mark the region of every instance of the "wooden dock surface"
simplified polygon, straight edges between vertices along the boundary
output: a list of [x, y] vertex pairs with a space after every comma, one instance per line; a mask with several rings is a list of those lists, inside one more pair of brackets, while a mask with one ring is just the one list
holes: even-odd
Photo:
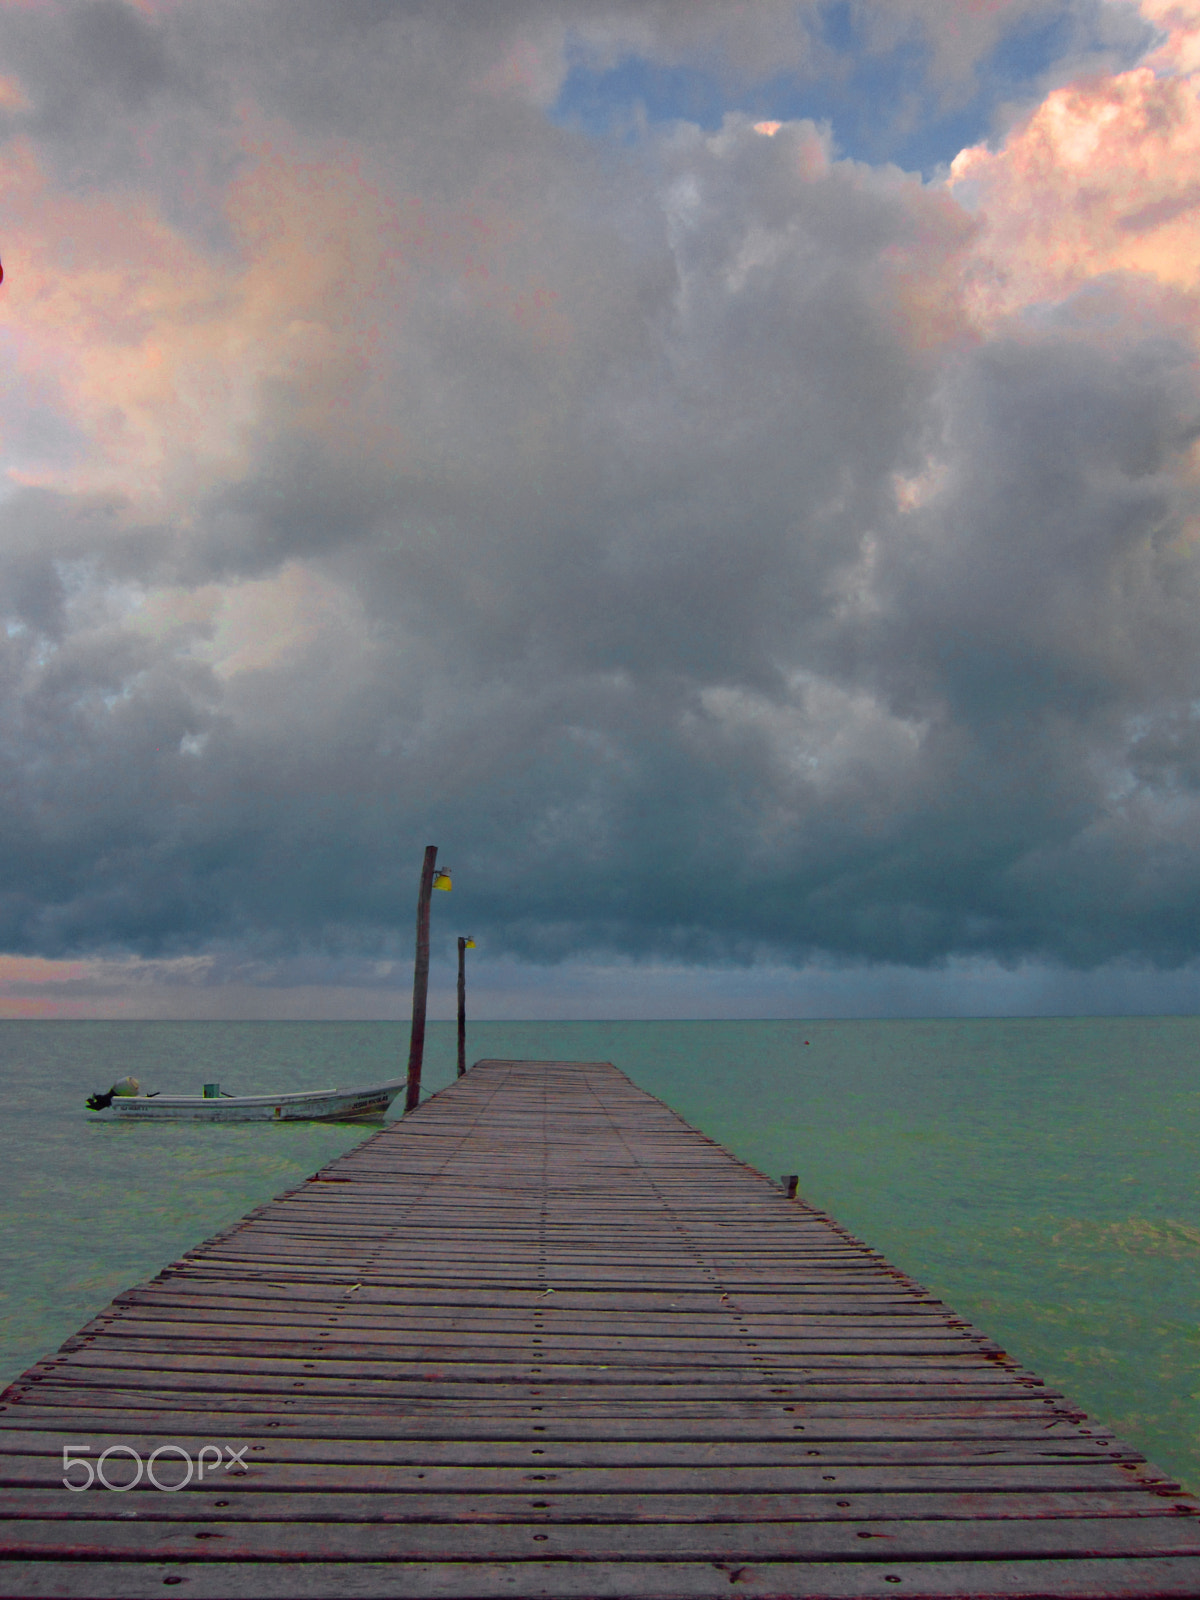
[[[909, 1596], [1200, 1596], [1200, 1508], [1163, 1475], [830, 1219], [783, 1193], [604, 1063], [485, 1061], [420, 1108], [118, 1300], [0, 1397], [4, 1524], [0, 1595], [136, 1599], [175, 1589], [188, 1600], [228, 1597], [456, 1597]], [[81, 1482], [105, 1452], [103, 1475], [119, 1486], [144, 1467], [131, 1491], [63, 1488], [63, 1445], [89, 1447], [70, 1474]]]

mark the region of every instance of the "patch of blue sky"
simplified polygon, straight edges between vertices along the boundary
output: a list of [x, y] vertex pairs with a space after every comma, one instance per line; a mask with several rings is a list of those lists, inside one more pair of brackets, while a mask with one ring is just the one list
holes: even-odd
[[[758, 120], [808, 119], [830, 126], [838, 153], [872, 163], [888, 161], [930, 177], [963, 148], [994, 136], [1005, 113], [1038, 100], [1057, 69], [1107, 53], [1098, 9], [1089, 28], [1077, 8], [1064, 5], [1022, 21], [1001, 38], [969, 82], [949, 85], [933, 81], [930, 43], [914, 33], [887, 50], [871, 49], [847, 0], [833, 0], [820, 11], [820, 42], [828, 68], [819, 75], [782, 74], [750, 84], [731, 86], [717, 70], [697, 65], [666, 65], [632, 54], [610, 67], [595, 67], [581, 52], [571, 66], [552, 114], [555, 121], [580, 128], [596, 139], [633, 144], [649, 129], [684, 120], [712, 132], [728, 112], [743, 112]], [[1133, 54], [1127, 37], [1123, 54]]]
[[597, 69], [581, 62], [571, 67], [551, 115], [554, 121], [580, 127], [593, 138], [635, 141], [643, 126], [688, 121], [710, 131], [719, 127], [727, 111], [738, 109], [714, 76], [696, 68], [664, 66], [639, 56], [627, 56], [611, 68]]

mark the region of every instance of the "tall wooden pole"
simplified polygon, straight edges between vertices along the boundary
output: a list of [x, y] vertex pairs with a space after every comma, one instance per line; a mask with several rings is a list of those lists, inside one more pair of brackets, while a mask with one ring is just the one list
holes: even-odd
[[461, 1078], [465, 1073], [466, 1068], [465, 1061], [465, 952], [467, 941], [463, 935], [458, 940], [457, 1015], [457, 1075]]
[[429, 964], [429, 941], [430, 905], [438, 846], [428, 845], [425, 850], [418, 898], [410, 1050], [407, 1073], [405, 1112], [411, 1112], [419, 1105], [425, 1031]]

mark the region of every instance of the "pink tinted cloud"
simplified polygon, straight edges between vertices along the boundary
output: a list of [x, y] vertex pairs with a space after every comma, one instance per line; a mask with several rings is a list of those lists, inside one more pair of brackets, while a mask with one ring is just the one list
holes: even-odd
[[135, 957], [64, 960], [0, 953], [0, 1018], [55, 1019], [64, 1020], [87, 1017], [151, 1016], [164, 1014], [157, 997], [164, 990], [183, 998], [182, 1014], [188, 1014], [187, 996], [204, 1012], [203, 991], [211, 963], [205, 958], [189, 957], [155, 961]]
[[74, 490], [112, 489], [141, 498], [161, 491], [179, 440], [187, 439], [193, 458], [228, 448], [215, 419], [229, 416], [225, 395], [237, 366], [218, 367], [210, 357], [215, 331], [229, 321], [230, 291], [212, 262], [161, 218], [151, 200], [135, 194], [85, 195], [54, 188], [29, 143], [10, 144], [0, 169], [0, 192], [6, 212], [5, 286], [0, 296], [0, 323], [10, 355], [9, 376], [25, 405], [32, 397], [58, 418], [57, 447], [44, 454], [8, 436], [0, 439], [10, 477]]
[[34, 957], [0, 954], [0, 1018], [47, 1018], [87, 1015], [90, 1001], [64, 998], [60, 991], [85, 982], [90, 975], [89, 963], [82, 961], [57, 961]]
[[31, 145], [15, 141], [0, 161], [0, 196], [6, 212], [5, 285], [0, 297], [0, 326], [10, 358], [1, 381], [14, 389], [9, 423], [38, 407], [56, 422], [37, 438], [0, 431], [0, 460], [12, 481], [78, 492], [113, 492], [141, 506], [187, 510], [208, 485], [240, 478], [265, 429], [286, 428], [336, 443], [353, 456], [403, 462], [407, 443], [395, 417], [404, 410], [406, 326], [432, 292], [454, 296], [534, 350], [561, 349], [570, 338], [555, 286], [514, 259], [515, 221], [483, 197], [455, 205], [428, 202], [380, 175], [368, 176], [354, 146], [308, 151], [284, 129], [263, 132], [242, 143], [244, 165], [224, 198], [234, 252], [221, 256], [171, 225], [148, 195], [67, 192], [55, 186]]
[[1154, 300], [1156, 316], [1182, 330], [1194, 327], [1200, 274], [1200, 6], [1145, 0], [1143, 12], [1166, 31], [1163, 45], [1147, 63], [1118, 75], [1097, 76], [1054, 90], [996, 152], [982, 145], [963, 150], [952, 165], [950, 191], [978, 215], [982, 225], [966, 279], [971, 312], [982, 329], [1033, 306], [1060, 301], [1095, 279], [1128, 274], [1124, 292], [1142, 301]]
[[1141, 0], [1140, 9], [1143, 15], [1164, 33], [1163, 40], [1159, 48], [1148, 59], [1148, 65], [1181, 72], [1192, 72], [1200, 68], [1200, 6], [1193, 0]]

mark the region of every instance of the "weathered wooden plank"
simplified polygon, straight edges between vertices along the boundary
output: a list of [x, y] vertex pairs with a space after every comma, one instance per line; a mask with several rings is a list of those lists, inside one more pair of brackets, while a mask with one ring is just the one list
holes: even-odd
[[1145, 1600], [1193, 1600], [1200, 1591], [1200, 1558], [974, 1562], [966, 1575], [961, 1562], [796, 1564], [715, 1561], [594, 1564], [531, 1560], [520, 1565], [465, 1562], [330, 1562], [242, 1566], [226, 1562], [11, 1562], [0, 1573], [0, 1596], [45, 1600], [147, 1600], [161, 1596], [165, 1585], [186, 1583], [189, 1600], [392, 1600], [399, 1594], [410, 1600], [554, 1600], [707, 1600], [734, 1592], [748, 1595], [812, 1597], [846, 1600], [902, 1594], [945, 1600], [970, 1594], [978, 1600]]
[[[532, 1377], [525, 1382], [468, 1381], [451, 1377], [431, 1378], [427, 1374], [395, 1383], [397, 1403], [406, 1401], [468, 1405], [484, 1410], [549, 1395], [561, 1413], [596, 1413], [620, 1407], [623, 1414], [633, 1401], [643, 1413], [673, 1416], [683, 1406], [699, 1416], [730, 1405], [777, 1400], [800, 1400], [819, 1409], [850, 1406], [855, 1410], [875, 1402], [897, 1402], [902, 1413], [924, 1403], [994, 1403], [1002, 1406], [1010, 1397], [1020, 1401], [1042, 1393], [1005, 1380], [1005, 1373], [995, 1382], [946, 1382], [906, 1381], [910, 1374], [872, 1374], [878, 1381], [845, 1382], [806, 1378], [792, 1384], [773, 1378], [766, 1393], [758, 1374], [733, 1374], [729, 1380], [709, 1378], [701, 1386], [622, 1370], [606, 1385]], [[1078, 1414], [1062, 1401], [1063, 1414], [1074, 1421]]]
[[[601, 1292], [576, 1289], [545, 1290], [532, 1286], [515, 1290], [477, 1289], [473, 1286], [383, 1285], [370, 1278], [337, 1282], [286, 1280], [271, 1274], [238, 1279], [190, 1274], [172, 1277], [162, 1286], [139, 1292], [137, 1301], [119, 1303], [98, 1317], [113, 1320], [161, 1305], [165, 1315], [188, 1312], [188, 1307], [221, 1309], [228, 1304], [274, 1316], [276, 1310], [314, 1316], [352, 1307], [356, 1315], [396, 1318], [408, 1306], [416, 1314], [455, 1309], [462, 1314], [498, 1316], [547, 1308], [595, 1321], [630, 1316], [665, 1319], [684, 1317], [701, 1325], [725, 1318], [728, 1310], [717, 1291], [669, 1296], [644, 1289]], [[789, 1295], [753, 1293], [738, 1296], [744, 1314], [772, 1323], [798, 1316], [895, 1318], [927, 1314], [925, 1304], [897, 1299], [896, 1295]]]
[[[196, 1352], [179, 1353], [150, 1350], [141, 1364], [131, 1350], [95, 1348], [81, 1351], [68, 1365], [54, 1367], [42, 1374], [52, 1387], [125, 1381], [144, 1383], [156, 1375], [208, 1376], [216, 1387], [221, 1373], [308, 1381], [315, 1370], [325, 1382], [369, 1381], [386, 1386], [388, 1393], [412, 1371], [414, 1362], [372, 1346], [356, 1361], [349, 1346], [286, 1346], [284, 1354], [235, 1344], [224, 1350], [220, 1340]], [[607, 1387], [619, 1386], [626, 1395], [651, 1403], [659, 1396], [682, 1402], [711, 1399], [713, 1384], [720, 1384], [730, 1400], [753, 1400], [769, 1406], [773, 1397], [798, 1398], [815, 1415], [827, 1413], [838, 1400], [830, 1385], [813, 1387], [806, 1377], [793, 1384], [773, 1373], [770, 1390], [761, 1375], [732, 1363], [726, 1379], [726, 1366], [709, 1365], [667, 1368], [637, 1358], [596, 1370], [608, 1374]], [[893, 1402], [903, 1415], [917, 1403], [939, 1407], [969, 1405], [981, 1415], [988, 1406], [1044, 1419], [1050, 1413], [1075, 1419], [1075, 1411], [1017, 1381], [947, 1386], [928, 1384], [840, 1384], [843, 1399], [852, 1402]], [[504, 1364], [511, 1375], [504, 1387], [517, 1380], [518, 1368], [529, 1365], [514, 1359]], [[438, 1357], [438, 1365], [454, 1368], [453, 1346]], [[555, 1384], [555, 1400], [565, 1401], [566, 1386]], [[588, 1384], [575, 1384], [580, 1395], [589, 1393]]]
[[[222, 1373], [302, 1380], [318, 1369], [323, 1382], [368, 1381], [391, 1388], [412, 1368], [412, 1360], [398, 1359], [385, 1347], [369, 1346], [355, 1357], [351, 1345], [292, 1344], [279, 1348], [213, 1342], [179, 1355], [172, 1347], [130, 1350], [95, 1347], [78, 1353], [69, 1366], [58, 1367], [48, 1375], [56, 1384], [82, 1373], [90, 1383], [101, 1373], [106, 1382], [123, 1373], [140, 1380], [139, 1356], [151, 1364], [155, 1372], [214, 1377]], [[1042, 1418], [1055, 1409], [1055, 1402], [1014, 1382], [1006, 1387], [958, 1385], [955, 1393], [933, 1395], [931, 1385], [893, 1386], [890, 1392], [881, 1385], [844, 1386], [842, 1401], [826, 1392], [814, 1393], [806, 1383], [779, 1390], [779, 1395], [803, 1399], [806, 1414], [823, 1415], [848, 1408], [857, 1413], [868, 1407], [889, 1414], [905, 1414], [920, 1405], [937, 1414], [967, 1406], [970, 1414], [1030, 1415]], [[680, 1380], [664, 1383], [658, 1378], [661, 1368], [637, 1356], [609, 1369], [627, 1394], [652, 1404], [657, 1392], [667, 1395], [683, 1386]], [[762, 1379], [751, 1373], [740, 1385], [725, 1385], [730, 1399], [754, 1398], [767, 1405], [774, 1390], [762, 1394]], [[443, 1363], [451, 1360], [452, 1345], [438, 1356]], [[723, 1369], [714, 1365], [708, 1375], [718, 1380]], [[1074, 1417], [1074, 1412], [1060, 1407], [1055, 1414]], [[563, 1389], [556, 1388], [556, 1399], [563, 1400]], [[640, 1374], [645, 1380], [638, 1385], [631, 1381]]]
[[977, 1519], [894, 1522], [621, 1523], [613, 1525], [522, 1520], [500, 1524], [307, 1522], [300, 1519], [254, 1522], [149, 1520], [14, 1520], [5, 1527], [5, 1554], [18, 1559], [47, 1554], [79, 1561], [118, 1558], [170, 1559], [186, 1548], [189, 1560], [291, 1561], [316, 1559], [521, 1562], [538, 1556], [574, 1561], [830, 1561], [864, 1559], [864, 1546], [870, 1543], [872, 1560], [984, 1560], [1097, 1557], [1165, 1557], [1195, 1554], [1197, 1541], [1192, 1517], [1167, 1514], [1143, 1517]]
[[[123, 1405], [142, 1402], [152, 1395], [183, 1395], [198, 1389], [208, 1394], [262, 1394], [307, 1389], [318, 1379], [284, 1378], [268, 1372], [255, 1377], [235, 1371], [205, 1379], [195, 1371], [114, 1371], [101, 1367], [75, 1369], [75, 1382], [42, 1377], [10, 1390], [10, 1406]], [[458, 1376], [466, 1381], [520, 1382], [524, 1388], [543, 1386], [545, 1394], [557, 1395], [558, 1379], [575, 1386], [586, 1382], [598, 1396], [609, 1386], [629, 1387], [630, 1366], [588, 1366], [572, 1362], [510, 1363], [454, 1362], [432, 1355], [426, 1365], [414, 1361], [404, 1368], [409, 1379], [346, 1378], [334, 1386], [343, 1395], [347, 1384], [357, 1384], [360, 1394], [402, 1402], [420, 1379], [444, 1385]], [[655, 1372], [690, 1387], [696, 1368], [661, 1367]], [[771, 1381], [787, 1382], [787, 1367], [771, 1372]], [[1057, 1417], [1073, 1423], [1079, 1414], [1061, 1410]], [[877, 1414], [886, 1414], [886, 1402], [879, 1402]], [[9, 1412], [18, 1422], [23, 1413]], [[802, 1391], [793, 1398], [806, 1402]]]
[[238, 1397], [221, 1406], [210, 1401], [208, 1411], [186, 1410], [173, 1403], [134, 1412], [114, 1408], [77, 1412], [73, 1426], [62, 1431], [76, 1440], [89, 1441], [102, 1433], [176, 1438], [191, 1435], [237, 1442], [266, 1438], [270, 1444], [250, 1444], [251, 1451], [277, 1452], [284, 1440], [320, 1439], [322, 1451], [366, 1449], [376, 1441], [390, 1460], [425, 1465], [524, 1465], [531, 1470], [589, 1466], [656, 1466], [712, 1464], [839, 1468], [864, 1464], [973, 1466], [1120, 1463], [1140, 1468], [1143, 1458], [1133, 1449], [1091, 1439], [957, 1440], [863, 1440], [815, 1443], [792, 1436], [770, 1439], [734, 1437], [586, 1439], [475, 1438], [455, 1439], [428, 1437], [410, 1429], [410, 1416], [380, 1420], [378, 1407], [331, 1412], [298, 1404], [289, 1412], [275, 1407], [256, 1412]]
[[[488, 1318], [429, 1315], [422, 1309], [408, 1318], [320, 1312], [294, 1317], [283, 1314], [266, 1322], [262, 1311], [247, 1316], [203, 1306], [190, 1316], [154, 1315], [147, 1307], [144, 1314], [85, 1329], [62, 1347], [66, 1355], [87, 1345], [106, 1346], [117, 1343], [142, 1350], [160, 1342], [179, 1348], [195, 1347], [216, 1336], [228, 1341], [308, 1342], [317, 1339], [403, 1347], [445, 1337], [468, 1349], [528, 1345], [530, 1338], [552, 1334], [559, 1349], [595, 1348], [666, 1353], [673, 1350], [784, 1353], [805, 1346], [814, 1338], [827, 1342], [838, 1337], [880, 1339], [928, 1338], [930, 1331], [919, 1323], [894, 1319], [839, 1319], [803, 1320], [787, 1334], [777, 1334], [774, 1327], [697, 1327], [690, 1321], [678, 1328], [641, 1328], [631, 1321], [584, 1322], [565, 1316], [529, 1311]], [[936, 1354], [962, 1367], [964, 1353], [978, 1370], [994, 1365], [989, 1354], [938, 1340]]]
[[[1132, 1517], [1163, 1516], [1171, 1507], [1128, 1491], [1022, 1492], [977, 1491], [836, 1493], [812, 1491], [628, 1492], [541, 1491], [527, 1484], [522, 1492], [438, 1491], [384, 1482], [376, 1472], [371, 1481], [320, 1490], [275, 1486], [269, 1491], [248, 1487], [236, 1476], [220, 1477], [204, 1486], [163, 1493], [138, 1486], [121, 1506], [120, 1516], [169, 1521], [278, 1521], [380, 1523], [454, 1523], [550, 1521], [558, 1525], [580, 1523], [849, 1522], [886, 1524], [922, 1520]], [[69, 1519], [111, 1521], [115, 1514], [110, 1494], [86, 1491], [67, 1501], [59, 1480], [52, 1487], [0, 1488], [0, 1517], [47, 1521]], [[169, 1462], [159, 1475], [170, 1478]]]
[[[513, 1368], [543, 1361], [558, 1366], [593, 1367], [599, 1370], [654, 1373], [667, 1369], [714, 1377], [756, 1370], [753, 1358], [734, 1349], [684, 1347], [649, 1349], [564, 1344], [550, 1336], [549, 1340], [503, 1341], [459, 1342], [458, 1338], [405, 1345], [364, 1344], [363, 1361], [375, 1364], [377, 1377], [407, 1371], [414, 1365], [434, 1361]], [[272, 1359], [276, 1371], [288, 1370], [287, 1361], [320, 1359], [325, 1372], [336, 1373], [335, 1345], [314, 1340], [304, 1341], [304, 1354], [297, 1353], [295, 1345], [243, 1345], [215, 1338], [183, 1349], [161, 1341], [105, 1341], [84, 1346], [40, 1372], [41, 1381], [89, 1381], [93, 1368], [126, 1370], [134, 1384], [148, 1367], [160, 1372], [204, 1370], [204, 1362], [242, 1363]], [[775, 1372], [805, 1367], [810, 1357], [824, 1349], [824, 1343], [769, 1353], [761, 1365]], [[922, 1350], [923, 1343], [898, 1337], [894, 1346], [887, 1346], [888, 1353], [904, 1354]], [[845, 1342], [860, 1353], [872, 1353], [872, 1344], [856, 1338]]]
[[[355, 1339], [369, 1331], [379, 1338], [413, 1339], [425, 1330], [493, 1337], [527, 1337], [534, 1327], [533, 1318], [552, 1315], [555, 1334], [560, 1340], [605, 1339], [656, 1347], [664, 1340], [685, 1341], [698, 1347], [713, 1339], [740, 1342], [748, 1334], [765, 1342], [765, 1348], [785, 1347], [794, 1340], [794, 1323], [750, 1316], [745, 1329], [730, 1325], [729, 1315], [654, 1316], [650, 1314], [597, 1313], [591, 1317], [555, 1306], [504, 1309], [476, 1308], [460, 1313], [449, 1307], [375, 1309], [367, 1302], [354, 1312], [333, 1313], [324, 1308], [273, 1313], [257, 1305], [223, 1297], [224, 1304], [206, 1300], [192, 1305], [141, 1304], [122, 1309], [122, 1315], [91, 1331], [95, 1336], [113, 1332], [122, 1339], [165, 1337], [174, 1340], [209, 1337], [209, 1324], [219, 1325], [225, 1337], [291, 1337], [293, 1331], [323, 1330], [323, 1337], [347, 1337], [340, 1330], [352, 1329]], [[806, 1332], [921, 1331], [935, 1321], [933, 1315], [919, 1307], [911, 1312], [876, 1312], [863, 1315], [804, 1314], [803, 1327]]]
[[[527, 1461], [518, 1466], [398, 1463], [388, 1441], [276, 1437], [267, 1453], [247, 1454], [245, 1471], [215, 1476], [218, 1483], [229, 1487], [303, 1489], [423, 1488], [476, 1493], [529, 1490], [531, 1485], [554, 1481], [557, 1493], [711, 1493], [786, 1492], [793, 1494], [951, 1490], [956, 1493], [1100, 1492], [1141, 1495], [1149, 1487], [1160, 1500], [1173, 1501], [1179, 1486], [1155, 1475], [1155, 1469], [1101, 1460], [1010, 1465], [993, 1462], [850, 1465], [808, 1460], [784, 1465], [745, 1465], [729, 1460], [684, 1466], [574, 1466], [557, 1464], [549, 1481], [546, 1470]], [[7, 1439], [2, 1482], [9, 1487], [59, 1486], [64, 1472], [58, 1436], [12, 1434]], [[162, 1439], [155, 1434], [91, 1434], [93, 1458], [114, 1442], [130, 1445], [146, 1459]], [[181, 1434], [176, 1441], [194, 1455], [212, 1436]]]
[[[647, 1399], [626, 1389], [618, 1400], [583, 1400], [566, 1410], [552, 1391], [532, 1390], [524, 1397], [493, 1397], [485, 1403], [441, 1389], [434, 1396], [409, 1395], [402, 1404], [388, 1408], [395, 1420], [444, 1416], [448, 1429], [456, 1416], [452, 1437], [498, 1437], [531, 1419], [548, 1418], [547, 1430], [556, 1438], [601, 1436], [606, 1426], [632, 1437], [720, 1437], [722, 1420], [730, 1420], [732, 1437], [784, 1438], [803, 1431], [809, 1440], [970, 1438], [1009, 1443], [1014, 1439], [1074, 1439], [1069, 1419], [1044, 1416], [1029, 1411], [963, 1403], [915, 1403], [886, 1410], [870, 1405], [835, 1402], [806, 1408], [804, 1425], [766, 1413], [743, 1393], [712, 1402], [690, 1399]], [[286, 1403], [301, 1402], [308, 1411], [351, 1411], [350, 1402], [361, 1398], [363, 1411], [376, 1402], [374, 1394], [324, 1385], [290, 1393], [286, 1386], [267, 1389], [241, 1389], [220, 1395], [229, 1404], [245, 1403], [248, 1412], [268, 1410], [281, 1393]], [[176, 1402], [175, 1409], [187, 1409], [190, 1393], [212, 1408], [212, 1390], [153, 1391]], [[83, 1404], [93, 1397], [80, 1395], [80, 1407], [97, 1417], [106, 1408]], [[1116, 1443], [1109, 1435], [1099, 1433], [1090, 1441], [1105, 1449]], [[424, 1424], [421, 1432], [430, 1436], [432, 1424]], [[60, 1427], [71, 1432], [68, 1419]]]
[[[549, 1395], [546, 1406], [523, 1406], [530, 1420], [522, 1425], [530, 1434], [545, 1433], [556, 1440], [619, 1438], [640, 1439], [781, 1438], [804, 1432], [806, 1442], [956, 1440], [1008, 1445], [1023, 1440], [1080, 1443], [1079, 1429], [1071, 1419], [1050, 1413], [1012, 1413], [992, 1408], [961, 1408], [951, 1415], [860, 1413], [851, 1407], [803, 1408], [804, 1422], [795, 1420], [799, 1408], [730, 1404], [713, 1414], [690, 1414], [682, 1409], [660, 1415], [630, 1414], [629, 1407], [612, 1407], [602, 1414], [580, 1410], [569, 1414], [551, 1404]], [[209, 1404], [216, 1394], [238, 1405], [262, 1398], [275, 1405], [281, 1400], [329, 1408], [330, 1397], [351, 1399], [346, 1390], [353, 1387], [365, 1403], [376, 1403], [388, 1386], [366, 1380], [340, 1387], [315, 1377], [309, 1380], [274, 1379], [269, 1375], [243, 1379], [223, 1374], [221, 1387], [215, 1391], [196, 1379], [169, 1385], [162, 1374], [146, 1376], [144, 1389], [99, 1390], [83, 1385], [69, 1391], [49, 1390], [67, 1406], [96, 1402], [97, 1395], [154, 1400], [170, 1405], [185, 1405], [190, 1396], [202, 1396]], [[443, 1406], [423, 1411], [411, 1409], [401, 1420], [406, 1437], [476, 1439], [512, 1437], [517, 1423], [510, 1417], [481, 1414], [473, 1407], [454, 1412]], [[1106, 1447], [1112, 1436], [1099, 1434], [1085, 1442]], [[44, 1392], [38, 1391], [40, 1404], [47, 1404]]]

